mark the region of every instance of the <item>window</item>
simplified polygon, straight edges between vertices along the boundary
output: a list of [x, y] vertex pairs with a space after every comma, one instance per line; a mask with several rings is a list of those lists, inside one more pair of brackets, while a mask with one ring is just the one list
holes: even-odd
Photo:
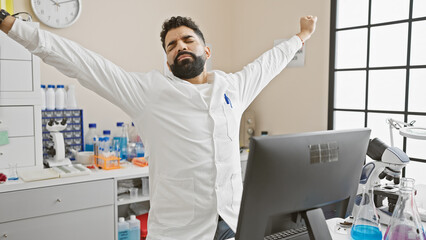
[[[341, 129], [367, 127], [372, 129], [372, 138], [377, 137], [390, 145], [391, 141], [389, 126], [385, 119], [392, 118], [399, 121], [407, 122], [416, 121], [414, 126], [426, 128], [426, 0], [332, 0], [330, 42], [329, 100], [328, 129]], [[416, 178], [417, 183], [426, 183], [426, 140], [419, 140], [403, 138], [397, 131], [393, 129], [394, 146], [401, 148], [408, 154], [412, 161], [405, 169], [404, 176]]]

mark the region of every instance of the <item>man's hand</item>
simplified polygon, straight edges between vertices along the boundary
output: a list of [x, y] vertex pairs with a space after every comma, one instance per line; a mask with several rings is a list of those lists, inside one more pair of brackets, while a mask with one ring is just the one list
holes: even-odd
[[308, 40], [314, 32], [316, 28], [317, 17], [309, 15], [310, 16], [301, 17], [300, 22], [300, 33], [296, 34], [304, 41]]
[[7, 16], [2, 22], [0, 25], [0, 30], [1, 30], [7, 34], [8, 34], [8, 33], [12, 27], [15, 21], [15, 17], [9, 16]]

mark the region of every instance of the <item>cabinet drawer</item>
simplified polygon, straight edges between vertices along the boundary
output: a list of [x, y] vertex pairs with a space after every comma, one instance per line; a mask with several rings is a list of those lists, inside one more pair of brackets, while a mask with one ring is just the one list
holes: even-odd
[[[9, 144], [0, 146], [0, 169], [4, 169], [9, 167], [8, 164], [11, 163], [17, 163], [18, 167], [24, 167], [35, 166], [35, 144], [34, 137], [17, 137], [15, 138], [9, 138]], [[0, 202], [1, 204], [1, 199]]]
[[[95, 181], [41, 188], [17, 191], [0, 194], [0, 222], [4, 222], [59, 213], [102, 206], [111, 205], [114, 203], [113, 185], [113, 179], [106, 179], [108, 180]], [[81, 221], [77, 219], [75, 221]]]
[[30, 239], [39, 240], [76, 240], [74, 239], [83, 240], [113, 240], [115, 235], [114, 232], [114, 210], [113, 205], [64, 213], [16, 221], [0, 224], [0, 239], [11, 240], [26, 240]]
[[8, 129], [8, 133], [9, 137], [32, 136], [34, 135], [34, 108], [31, 106], [20, 106], [6, 107], [2, 106], [4, 107], [0, 107], [0, 126], [6, 125]]
[[31, 53], [26, 49], [15, 41], [8, 37], [5, 33], [1, 32], [0, 33], [0, 59], [6, 59], [27, 60], [31, 60]]
[[32, 62], [30, 61], [8, 60], [0, 60], [0, 92], [32, 92], [33, 90]]

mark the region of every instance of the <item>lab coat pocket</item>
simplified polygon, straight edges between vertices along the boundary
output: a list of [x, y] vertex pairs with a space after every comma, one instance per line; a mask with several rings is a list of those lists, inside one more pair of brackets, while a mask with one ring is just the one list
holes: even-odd
[[242, 179], [241, 174], [237, 173], [235, 173], [231, 176], [232, 192], [233, 190], [232, 199], [232, 209], [237, 210], [239, 210], [241, 202], [243, 186], [242, 188]]
[[191, 222], [194, 217], [195, 199], [194, 180], [190, 178], [181, 179], [173, 178], [160, 177], [156, 187], [151, 206], [155, 217], [159, 223], [168, 227], [180, 227], [185, 226]]
[[231, 104], [224, 104], [222, 105], [225, 117], [226, 118], [227, 132], [228, 137], [231, 141], [235, 139], [236, 135], [236, 130], [237, 126], [236, 125], [235, 116], [233, 111], [236, 111], [229, 105]]

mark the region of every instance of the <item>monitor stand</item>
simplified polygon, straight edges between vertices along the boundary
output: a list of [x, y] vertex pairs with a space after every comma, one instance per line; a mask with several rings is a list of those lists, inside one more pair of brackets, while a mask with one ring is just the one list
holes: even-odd
[[315, 209], [309, 210], [301, 214], [304, 219], [308, 230], [308, 232], [311, 240], [331, 240], [332, 238], [330, 234], [328, 226], [322, 210], [321, 208], [317, 208]]

